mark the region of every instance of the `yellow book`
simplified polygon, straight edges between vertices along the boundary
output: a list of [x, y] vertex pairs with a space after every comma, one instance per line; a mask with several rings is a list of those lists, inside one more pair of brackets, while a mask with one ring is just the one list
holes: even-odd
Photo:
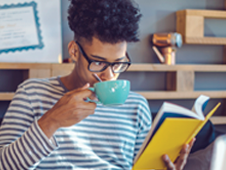
[[164, 102], [156, 116], [153, 123], [151, 128], [140, 149], [134, 160], [133, 170], [150, 170], [152, 169], [161, 170], [166, 168], [164, 163], [162, 160], [162, 155], [167, 154], [173, 163], [179, 155], [180, 151], [184, 145], [190, 142], [192, 138], [194, 138], [217, 109], [221, 105], [218, 103], [204, 118], [203, 111], [209, 99], [210, 98], [201, 94], [196, 100], [193, 106], [192, 110], [190, 110], [181, 106], [166, 102]]

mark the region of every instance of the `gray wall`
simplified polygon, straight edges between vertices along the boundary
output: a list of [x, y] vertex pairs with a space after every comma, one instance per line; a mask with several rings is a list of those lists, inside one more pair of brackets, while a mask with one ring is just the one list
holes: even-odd
[[[186, 9], [205, 9], [224, 10], [224, 0], [135, 0], [139, 6], [143, 15], [140, 24], [140, 42], [129, 44], [128, 51], [134, 63], [160, 63], [152, 50], [149, 41], [150, 35], [157, 32], [176, 32], [176, 11]], [[189, 45], [185, 44], [177, 51], [176, 62], [178, 64], [220, 64], [223, 60], [223, 46], [201, 45]], [[165, 73], [142, 72], [138, 73], [124, 73], [119, 77], [122, 78], [129, 79], [132, 84], [132, 90], [165, 90], [165, 77], [166, 77]], [[226, 90], [226, 73], [197, 73], [195, 81], [195, 90]], [[62, 10], [62, 34], [63, 58], [68, 58], [67, 43], [73, 39], [73, 34], [68, 26], [67, 17], [67, 12], [69, 1], [67, 0], [61, 0]], [[214, 36], [226, 37], [226, 20], [209, 19], [205, 21], [205, 35]], [[152, 112], [156, 113], [164, 100], [150, 100], [149, 102]], [[191, 107], [194, 101], [195, 100], [169, 100], [172, 102], [180, 104], [186, 107]], [[1, 82], [11, 84], [12, 82], [6, 80], [2, 75], [7, 75], [11, 77], [11, 72], [7, 72], [7, 73], [0, 71]], [[7, 102], [0, 102], [0, 114], [3, 115], [8, 104]], [[209, 107], [213, 106], [216, 102], [221, 101], [225, 104], [225, 101], [220, 99], [211, 99]], [[217, 114], [222, 114], [225, 112], [222, 106], [218, 111]], [[0, 86], [6, 86], [1, 83]], [[215, 84], [214, 81], [220, 82]]]

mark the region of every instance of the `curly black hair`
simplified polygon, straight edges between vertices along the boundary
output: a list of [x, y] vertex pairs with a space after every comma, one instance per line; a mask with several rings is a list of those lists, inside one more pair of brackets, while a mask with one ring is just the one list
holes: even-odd
[[130, 42], [134, 42], [139, 41], [138, 36], [139, 21], [141, 17], [140, 10], [134, 5], [134, 1], [128, 0], [70, 0], [71, 2], [68, 11], [68, 17], [69, 25], [71, 29], [74, 33], [74, 37], [77, 41], [82, 37], [88, 40], [88, 41], [92, 41], [92, 37], [95, 36], [102, 42], [115, 43], [123, 41]]

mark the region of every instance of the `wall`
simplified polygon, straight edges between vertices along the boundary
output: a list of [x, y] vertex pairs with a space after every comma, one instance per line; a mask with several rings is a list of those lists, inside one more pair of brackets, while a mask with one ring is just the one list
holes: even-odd
[[[135, 0], [140, 8], [143, 16], [140, 23], [140, 42], [129, 44], [128, 51], [134, 63], [159, 63], [159, 61], [151, 48], [149, 41], [150, 35], [157, 32], [176, 32], [176, 11], [186, 9], [203, 9], [224, 10], [224, 0], [157, 0], [159, 1], [151, 0]], [[177, 50], [176, 63], [179, 64], [220, 64], [223, 60], [223, 46], [197, 45], [189, 45], [185, 44]], [[130, 72], [121, 74], [120, 78], [130, 79], [132, 85], [132, 90], [166, 90], [165, 80], [166, 74], [161, 72], [161, 73], [148, 72], [134, 73]], [[196, 73], [195, 90], [226, 90], [226, 73]], [[70, 2], [66, 0], [61, 0], [62, 10], [62, 23], [63, 57], [68, 59], [67, 43], [73, 39], [73, 34], [68, 27], [67, 16], [67, 9]], [[226, 29], [226, 20], [213, 20], [209, 19], [205, 21], [205, 35], [226, 37], [225, 27]], [[151, 100], [148, 102], [153, 113], [157, 112], [163, 101], [161, 100]], [[194, 101], [195, 100], [168, 100], [186, 107], [191, 107]], [[0, 102], [0, 113], [3, 113], [8, 103]], [[209, 108], [217, 102], [221, 100], [224, 104], [225, 101], [221, 99], [211, 99]], [[224, 108], [222, 107], [218, 110], [217, 114], [224, 114]], [[4, 74], [0, 70], [0, 77]], [[214, 83], [215, 79], [218, 83]]]

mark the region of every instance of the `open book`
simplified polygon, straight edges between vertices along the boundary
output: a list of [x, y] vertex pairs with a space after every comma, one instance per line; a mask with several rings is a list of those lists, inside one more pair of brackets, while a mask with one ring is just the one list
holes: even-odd
[[164, 169], [165, 165], [161, 158], [163, 154], [167, 154], [173, 163], [179, 155], [181, 148], [182, 150], [183, 145], [188, 143], [194, 138], [220, 105], [219, 102], [204, 118], [203, 111], [208, 102], [209, 97], [201, 95], [196, 100], [191, 110], [175, 104], [164, 102], [157, 114], [153, 122], [152, 127], [149, 132], [144, 141], [139, 151], [134, 160], [133, 170], [137, 170]]

